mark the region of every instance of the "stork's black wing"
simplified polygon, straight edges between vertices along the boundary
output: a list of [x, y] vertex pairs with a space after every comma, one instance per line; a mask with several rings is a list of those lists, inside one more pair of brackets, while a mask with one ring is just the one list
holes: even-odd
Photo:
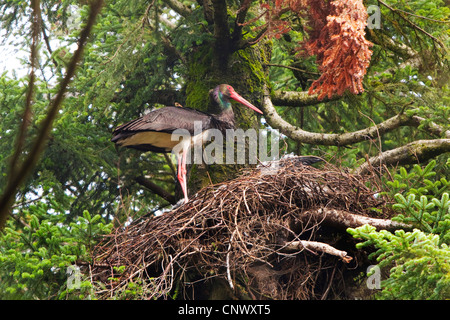
[[[195, 129], [203, 131], [212, 128], [214, 122], [209, 114], [198, 111], [193, 109], [180, 107], [165, 107], [153, 111], [140, 118], [133, 120], [118, 127], [114, 130], [113, 135], [112, 142], [115, 142], [132, 134], [145, 131], [150, 131], [170, 133], [178, 129], [183, 129], [188, 131], [193, 136]], [[197, 126], [194, 125], [198, 122]]]

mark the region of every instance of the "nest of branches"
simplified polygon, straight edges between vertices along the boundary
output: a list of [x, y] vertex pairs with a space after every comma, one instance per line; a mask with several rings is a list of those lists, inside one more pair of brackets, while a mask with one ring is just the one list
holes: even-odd
[[379, 228], [388, 229], [396, 228], [395, 223], [388, 219], [391, 214], [385, 206], [385, 200], [376, 195], [379, 191], [375, 180], [341, 171], [328, 164], [321, 164], [321, 170], [305, 164], [300, 156], [272, 162], [267, 165], [245, 170], [239, 178], [204, 188], [192, 197], [188, 203], [164, 214], [136, 221], [126, 227], [119, 228], [97, 247], [92, 273], [103, 285], [98, 292], [106, 297], [125, 290], [131, 283], [138, 284], [143, 298], [177, 298], [182, 299], [223, 298], [318, 299], [341, 297], [345, 289], [345, 271], [357, 269], [362, 260], [355, 249], [353, 241], [344, 229], [369, 223]]

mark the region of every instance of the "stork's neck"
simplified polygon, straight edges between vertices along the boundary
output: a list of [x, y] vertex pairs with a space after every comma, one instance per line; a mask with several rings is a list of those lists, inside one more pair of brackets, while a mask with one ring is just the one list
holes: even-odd
[[220, 124], [217, 125], [223, 129], [230, 128], [234, 128], [235, 121], [234, 118], [234, 114], [231, 103], [228, 97], [224, 96], [220, 90], [220, 85], [213, 90], [210, 91], [211, 98], [212, 104], [212, 109], [211, 109], [213, 116]]
[[235, 119], [233, 109], [232, 110], [231, 105], [230, 103], [230, 107], [225, 109], [222, 109], [222, 112], [219, 114], [214, 116], [215, 119], [220, 121], [222, 126], [224, 127], [224, 129], [230, 128], [230, 129], [235, 127]]

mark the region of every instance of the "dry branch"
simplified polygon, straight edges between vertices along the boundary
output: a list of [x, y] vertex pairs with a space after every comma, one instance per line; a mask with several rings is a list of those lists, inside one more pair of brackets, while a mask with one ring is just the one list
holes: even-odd
[[[415, 115], [409, 116], [403, 113], [392, 117], [376, 125], [357, 131], [340, 134], [330, 134], [309, 132], [292, 125], [280, 117], [273, 105], [267, 88], [266, 87], [262, 108], [268, 124], [293, 140], [298, 142], [319, 145], [343, 146], [378, 138], [384, 134], [394, 130], [402, 126], [408, 126], [419, 127], [424, 119]], [[370, 166], [378, 166], [384, 164], [407, 164], [420, 162], [450, 151], [450, 139], [448, 139], [450, 132], [434, 123], [429, 123], [423, 128], [432, 135], [448, 137], [445, 139], [423, 140], [415, 141], [401, 147], [383, 152], [379, 155], [369, 159], [369, 163], [363, 165], [355, 172], [360, 174], [368, 172]]]
[[393, 221], [389, 219], [383, 219], [364, 216], [356, 214], [343, 210], [324, 208], [317, 209], [308, 211], [303, 220], [305, 223], [312, 222], [316, 223], [320, 221], [324, 224], [330, 225], [339, 229], [356, 228], [368, 224], [375, 227], [379, 230], [383, 229], [388, 230], [407, 229], [411, 229], [412, 226]]
[[179, 1], [175, 0], [164, 0], [163, 2], [165, 3], [173, 10], [177, 13], [184, 17], [188, 17], [192, 12], [192, 11], [190, 8]]
[[304, 241], [294, 241], [287, 244], [284, 248], [284, 250], [294, 252], [305, 249], [315, 251], [323, 252], [332, 255], [340, 257], [345, 263], [349, 263], [353, 258], [348, 255], [346, 251], [339, 250], [325, 243], [314, 241], [308, 241], [302, 240]]

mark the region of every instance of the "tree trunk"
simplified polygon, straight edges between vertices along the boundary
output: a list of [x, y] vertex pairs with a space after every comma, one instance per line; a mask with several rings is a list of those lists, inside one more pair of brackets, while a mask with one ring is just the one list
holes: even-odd
[[[267, 74], [267, 64], [270, 60], [271, 54], [271, 42], [261, 42], [256, 45], [235, 51], [228, 46], [221, 46], [219, 51], [214, 44], [208, 43], [194, 48], [189, 58], [186, 85], [186, 106], [195, 109], [211, 113], [219, 113], [212, 106], [208, 92], [220, 84], [229, 84], [243, 97], [258, 107], [261, 103], [262, 92]], [[228, 163], [220, 164], [191, 164], [188, 169], [188, 185], [189, 193], [193, 194], [206, 185], [213, 184], [234, 178], [242, 167], [248, 165], [248, 145], [245, 145], [245, 164]], [[251, 128], [257, 130], [260, 125], [259, 119], [255, 112], [250, 109], [233, 102], [233, 110], [235, 115], [236, 127], [245, 131]], [[225, 157], [225, 148], [222, 153]]]

